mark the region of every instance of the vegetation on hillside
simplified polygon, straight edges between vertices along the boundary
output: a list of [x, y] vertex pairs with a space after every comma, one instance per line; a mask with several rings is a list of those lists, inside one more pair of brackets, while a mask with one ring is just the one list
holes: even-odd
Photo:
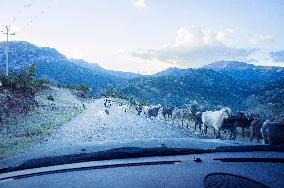
[[250, 95], [250, 87], [246, 82], [240, 81], [229, 76], [225, 76], [219, 73], [209, 70], [195, 70], [187, 74], [183, 74], [179, 76], [166, 76], [148, 77], [133, 79], [115, 86], [114, 90], [121, 95], [127, 96], [143, 100], [151, 104], [160, 104], [164, 106], [170, 106], [183, 107], [188, 105], [195, 101], [202, 106], [210, 109], [222, 106], [229, 106], [232, 108], [236, 109], [238, 105], [238, 102], [243, 100]]
[[36, 70], [36, 66], [34, 63], [32, 66], [26, 69], [22, 69], [18, 71], [12, 70], [14, 71], [10, 72], [9, 76], [3, 75], [5, 74], [0, 74], [0, 80], [2, 84], [2, 87], [7, 88], [13, 89], [25, 93], [32, 95], [33, 95], [45, 86], [43, 85], [48, 83], [48, 80], [44, 79], [36, 79], [35, 76]]
[[282, 116], [284, 116], [284, 78], [280, 78], [280, 79], [265, 84], [257, 90], [245, 100], [242, 102], [242, 106], [245, 111], [250, 112], [258, 113], [259, 114], [263, 117], [270, 118], [268, 119], [278, 118]]

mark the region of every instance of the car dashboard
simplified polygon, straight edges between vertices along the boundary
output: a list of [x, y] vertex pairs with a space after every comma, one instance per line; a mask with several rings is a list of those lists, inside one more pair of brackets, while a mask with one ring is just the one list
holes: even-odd
[[59, 165], [9, 172], [0, 174], [0, 187], [3, 188], [17, 187], [21, 188], [40, 187], [137, 187], [236, 187], [284, 187], [284, 152], [256, 151], [254, 152], [222, 152], [171, 156], [134, 158], [109, 160], [95, 161]]

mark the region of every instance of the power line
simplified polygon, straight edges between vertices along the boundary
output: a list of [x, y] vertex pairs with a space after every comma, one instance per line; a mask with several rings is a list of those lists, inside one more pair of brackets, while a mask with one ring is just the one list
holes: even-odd
[[8, 49], [9, 36], [14, 35], [15, 35], [15, 33], [11, 33], [10, 26], [6, 26], [5, 29], [6, 27], [6, 32], [2, 31], [0, 32], [5, 35], [6, 35], [6, 41], [7, 43], [5, 52], [6, 58], [6, 75], [8, 78], [9, 72], [9, 60], [8, 53], [9, 47]]

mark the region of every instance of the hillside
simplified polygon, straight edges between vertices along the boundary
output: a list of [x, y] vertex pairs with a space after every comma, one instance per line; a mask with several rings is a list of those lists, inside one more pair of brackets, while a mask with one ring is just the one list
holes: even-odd
[[[228, 106], [236, 110], [245, 110], [251, 108], [246, 104], [256, 104], [252, 102], [266, 101], [261, 103], [269, 104], [271, 102], [275, 104], [271, 97], [264, 99], [261, 95], [268, 89], [263, 86], [267, 86], [276, 80], [284, 77], [284, 68], [280, 67], [266, 66], [257, 66], [235, 61], [220, 61], [209, 64], [201, 68], [195, 69], [189, 68], [185, 69], [175, 68], [170, 68], [155, 74], [147, 76], [126, 72], [107, 70], [95, 63], [91, 64], [81, 59], [68, 59], [56, 50], [52, 48], [41, 48], [26, 42], [0, 42], [0, 60], [1, 64], [0, 68], [4, 69], [4, 50], [8, 44], [11, 68], [15, 70], [29, 66], [34, 63], [38, 66], [36, 74], [37, 78], [44, 77], [53, 82], [65, 85], [76, 84], [87, 84], [94, 89], [93, 95], [98, 97], [109, 91], [113, 91], [122, 95], [142, 100], [152, 104], [161, 104], [167, 106], [176, 106], [181, 107], [193, 102], [197, 102], [205, 108], [212, 109], [222, 106]], [[271, 92], [279, 93], [278, 90], [273, 90]]]
[[208, 64], [202, 68], [209, 69], [231, 76], [233, 76], [239, 79], [258, 82], [256, 81], [271, 81], [275, 79], [277, 79], [281, 77], [284, 77], [284, 68], [282, 67], [266, 66], [256, 66], [252, 64], [248, 64], [243, 62], [233, 61], [219, 61]]
[[[273, 113], [274, 116], [284, 111], [281, 106], [284, 102], [284, 98], [279, 89], [282, 85], [278, 83], [280, 78], [284, 78], [284, 69], [281, 67], [265, 67], [248, 64], [242, 62], [226, 61], [220, 61], [208, 65], [198, 69], [190, 69], [170, 68], [151, 76], [130, 80], [116, 85], [115, 89], [120, 94], [143, 100], [149, 103], [159, 104], [167, 106], [177, 106], [181, 107], [193, 102], [195, 102], [207, 109], [214, 109], [223, 106], [229, 106], [235, 111], [257, 112], [264, 115]], [[266, 105], [272, 105], [274, 108], [269, 108], [271, 112], [268, 112]], [[264, 110], [260, 111], [261, 103]]]
[[[81, 101], [68, 89], [60, 88], [52, 86], [49, 86], [37, 93], [34, 97], [28, 96], [24, 93], [18, 90], [15, 90], [11, 88], [0, 89], [0, 103], [3, 107], [8, 104], [9, 116], [5, 117], [3, 113], [0, 117], [0, 159], [25, 150], [31, 146], [31, 145], [40, 141], [59, 127], [66, 122], [70, 121], [74, 117], [81, 113], [83, 110]], [[81, 108], [74, 108], [75, 105]], [[51, 95], [53, 100], [49, 99]]]
[[9, 51], [9, 59], [10, 69], [17, 70], [31, 66], [33, 64], [37, 64], [37, 74], [36, 74], [38, 78], [44, 77], [55, 83], [64, 84], [79, 84], [83, 83], [95, 88], [98, 87], [103, 87], [108, 84], [117, 82], [122, 80], [131, 78], [137, 75], [132, 73], [127, 73], [116, 71], [109, 71], [102, 68], [96, 64], [90, 64], [86, 62], [79, 60], [70, 60], [53, 48], [42, 47], [38, 47], [34, 45], [27, 42], [22, 42], [0, 42], [0, 69], [4, 70], [5, 60], [5, 50], [8, 45]]
[[263, 85], [259, 90], [254, 93], [241, 103], [242, 108], [246, 110], [247, 112], [251, 112], [260, 114], [262, 117], [273, 118], [278, 118], [284, 116], [284, 78], [281, 78]]
[[229, 76], [225, 76], [217, 72], [211, 70], [201, 69], [194, 70], [190, 68], [190, 71], [184, 74], [175, 76], [160, 76], [139, 78], [130, 80], [117, 85], [116, 85], [115, 89], [121, 94], [144, 100], [146, 102], [168, 106], [172, 105], [181, 107], [191, 102], [196, 101], [200, 104], [208, 108], [215, 108], [220, 105], [230, 106], [233, 108], [237, 108], [238, 102], [246, 98], [250, 93], [250, 86], [245, 82], [238, 81], [234, 78]]
[[110, 75], [116, 78], [127, 79], [137, 78], [137, 77], [141, 76], [141, 75], [129, 72], [116, 71], [110, 70], [105, 69], [99, 66], [98, 64], [94, 63], [89, 63], [85, 61], [82, 59], [69, 59], [70, 61], [71, 62], [82, 67], [89, 69], [95, 72], [96, 74], [101, 75]]

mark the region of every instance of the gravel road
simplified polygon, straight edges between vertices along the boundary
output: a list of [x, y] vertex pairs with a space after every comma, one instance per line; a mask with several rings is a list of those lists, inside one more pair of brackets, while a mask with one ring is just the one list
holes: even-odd
[[61, 127], [55, 132], [39, 144], [35, 145], [34, 148], [47, 149], [54, 146], [67, 146], [88, 143], [94, 143], [102, 141], [110, 141], [130, 139], [139, 139], [162, 138], [175, 138], [196, 137], [200, 136], [191, 130], [172, 125], [161, 120], [147, 118], [146, 115], [138, 116], [134, 110], [128, 109], [125, 113], [125, 106], [118, 106], [119, 102], [113, 102], [108, 115], [105, 112], [104, 99], [98, 99], [86, 105], [87, 108], [84, 112]]

